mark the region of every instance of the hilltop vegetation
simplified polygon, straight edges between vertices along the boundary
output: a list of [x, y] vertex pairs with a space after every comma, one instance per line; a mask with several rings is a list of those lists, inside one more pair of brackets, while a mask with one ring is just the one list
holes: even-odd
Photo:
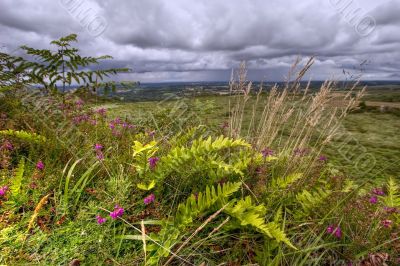
[[[283, 87], [275, 87], [267, 94], [261, 93], [247, 80], [245, 66], [240, 68], [231, 83], [229, 96], [142, 103], [133, 105], [97, 102], [97, 96], [91, 93], [92, 83], [84, 83], [85, 92], [61, 93], [59, 86], [67, 76], [60, 73], [58, 83], [44, 78], [39, 81], [46, 83], [42, 90], [26, 88], [36, 82], [34, 66], [18, 58], [24, 65], [16, 71], [12, 64], [2, 68], [2, 84], [0, 130], [0, 209], [0, 263], [12, 265], [241, 265], [253, 264], [264, 265], [342, 265], [350, 263], [364, 265], [398, 264], [400, 258], [399, 225], [400, 192], [397, 167], [387, 168], [384, 175], [379, 176], [365, 165], [354, 166], [334, 154], [340, 152], [340, 139], [347, 136], [343, 128], [353, 132], [372, 131], [364, 122], [370, 114], [363, 113], [358, 107], [364, 93], [355, 83], [344, 93], [335, 93], [337, 84], [326, 81], [316, 93], [301, 87], [299, 81], [313, 62], [312, 58], [303, 69], [295, 63], [290, 73], [299, 73]], [[395, 130], [381, 127], [387, 138], [378, 143], [374, 155], [379, 166], [387, 157], [395, 162], [398, 157]], [[351, 160], [366, 161], [353, 156], [369, 154], [374, 147], [370, 142], [366, 151], [359, 152], [367, 143], [363, 135], [349, 141], [343, 148], [353, 145], [346, 153]], [[386, 119], [397, 122], [392, 114], [383, 114]], [[384, 138], [376, 131], [374, 138]], [[52, 61], [44, 69], [52, 69]]]

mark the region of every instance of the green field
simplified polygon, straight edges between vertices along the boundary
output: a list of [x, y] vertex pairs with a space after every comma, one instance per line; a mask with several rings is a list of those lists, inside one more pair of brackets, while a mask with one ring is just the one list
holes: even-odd
[[[381, 112], [375, 107], [371, 110], [354, 112], [349, 114], [342, 123], [342, 127], [338, 135], [323, 152], [335, 166], [341, 168], [351, 177], [372, 179], [388, 177], [400, 178], [400, 117], [392, 112]], [[139, 122], [161, 114], [174, 118], [184, 119], [188, 117], [217, 130], [229, 117], [229, 104], [234, 101], [228, 96], [205, 96], [171, 101], [151, 102], [113, 103], [100, 106], [108, 108], [112, 115], [131, 119]], [[385, 104], [384, 99], [393, 99], [388, 103], [393, 103], [394, 99], [398, 93], [383, 93], [373, 90], [364, 98], [375, 102], [379, 101]], [[252, 114], [253, 98], [246, 107], [246, 116], [243, 124], [248, 124]], [[155, 129], [160, 125], [153, 123]], [[262, 106], [258, 108], [258, 112], [262, 111]]]

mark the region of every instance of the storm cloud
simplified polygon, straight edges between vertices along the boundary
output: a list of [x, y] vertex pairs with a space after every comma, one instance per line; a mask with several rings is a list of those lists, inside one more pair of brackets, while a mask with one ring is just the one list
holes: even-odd
[[[343, 78], [342, 70], [358, 72], [362, 71], [364, 79], [377, 80], [399, 79], [400, 59], [400, 0], [394, 0], [307, 0], [303, 1], [285, 0], [231, 0], [173, 0], [169, 1], [155, 0], [118, 1], [104, 0], [40, 0], [36, 1], [20, 0], [0, 0], [0, 47], [10, 53], [20, 54], [19, 46], [48, 47], [50, 41], [71, 33], [77, 33], [79, 39], [78, 48], [86, 55], [112, 55], [115, 61], [105, 62], [103, 66], [130, 67], [134, 72], [118, 77], [125, 80], [130, 79], [146, 82], [181, 81], [220, 81], [230, 79], [231, 68], [237, 68], [241, 60], [247, 61], [251, 79], [280, 81], [297, 56], [303, 56], [305, 61], [308, 56], [316, 55], [317, 60], [309, 75], [314, 79]], [[365, 61], [369, 63], [360, 66]]]

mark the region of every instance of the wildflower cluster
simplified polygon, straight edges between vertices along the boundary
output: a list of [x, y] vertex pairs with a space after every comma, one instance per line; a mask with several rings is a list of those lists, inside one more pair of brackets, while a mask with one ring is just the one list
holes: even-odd
[[41, 171], [43, 171], [45, 166], [43, 162], [42, 161], [38, 161], [36, 165], [36, 168]]
[[155, 198], [155, 195], [153, 194], [152, 194], [148, 195], [148, 196], [144, 198], [144, 204], [147, 205], [153, 202], [154, 202]]
[[331, 235], [332, 235], [337, 238], [340, 239], [342, 238], [342, 232], [341, 228], [337, 225], [332, 225], [334, 224], [327, 226], [326, 232]]
[[124, 214], [124, 209], [118, 205], [116, 205], [115, 204], [114, 211], [110, 213], [110, 217], [113, 219], [116, 219], [120, 217]]
[[150, 169], [154, 169], [155, 168], [157, 164], [160, 159], [159, 157], [150, 157], [148, 160]]
[[4, 187], [0, 187], [0, 196], [2, 197], [6, 195], [6, 193], [8, 190], [9, 189], [8, 186], [2, 186]]
[[261, 153], [264, 159], [270, 156], [274, 155], [274, 151], [273, 150], [269, 148], [264, 148], [266, 149], [261, 150]]
[[118, 117], [109, 122], [109, 127], [112, 131], [112, 134], [115, 136], [121, 136], [122, 134], [122, 132], [120, 131], [127, 129], [134, 129], [135, 127], [136, 126], [125, 121], [123, 121]]
[[104, 160], [104, 154], [102, 150], [103, 150], [103, 145], [102, 145], [98, 143], [94, 145], [94, 149], [96, 153], [96, 158], [100, 161]]

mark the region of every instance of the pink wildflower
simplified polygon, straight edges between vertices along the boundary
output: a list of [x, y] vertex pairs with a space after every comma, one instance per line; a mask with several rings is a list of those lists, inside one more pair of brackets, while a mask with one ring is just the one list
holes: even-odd
[[8, 186], [2, 186], [4, 187], [0, 187], [0, 196], [4, 196], [8, 190]]
[[112, 135], [116, 137], [118, 137], [122, 135], [122, 133], [120, 131], [116, 130], [112, 130]]
[[385, 220], [384, 220], [381, 222], [383, 226], [387, 228], [391, 227], [392, 223], [392, 221], [387, 219]]
[[81, 99], [79, 99], [75, 102], [78, 107], [81, 107], [84, 103], [85, 102]]
[[147, 205], [151, 203], [155, 200], [155, 195], [153, 194], [152, 194], [148, 195], [148, 196], [144, 198], [144, 204]]
[[42, 161], [38, 161], [40, 162], [37, 162], [36, 167], [37, 169], [42, 171], [44, 168], [44, 163]]
[[99, 215], [96, 216], [97, 222], [99, 225], [100, 225], [106, 222], [106, 218], [104, 218]]
[[96, 143], [94, 147], [96, 151], [99, 151], [103, 149], [103, 146], [101, 144], [97, 143], [97, 145]]
[[340, 227], [338, 226], [335, 231], [334, 234], [335, 237], [339, 239], [342, 237], [342, 232]]
[[370, 203], [372, 204], [376, 204], [378, 200], [377, 196], [372, 196], [369, 200]]
[[328, 234], [332, 234], [334, 230], [334, 225], [330, 225], [326, 228], [328, 229], [326, 230]]
[[317, 159], [322, 162], [326, 162], [327, 161], [327, 157], [323, 155], [322, 155]]
[[11, 142], [7, 140], [4, 141], [2, 146], [0, 146], [0, 150], [3, 149], [5, 150], [12, 151], [14, 147], [13, 146]]
[[96, 156], [99, 161], [100, 161], [104, 160], [104, 154], [100, 151], [98, 151]]
[[95, 112], [102, 116], [104, 116], [102, 117], [106, 116], [107, 110], [106, 108], [101, 108], [99, 109]]
[[396, 207], [384, 207], [384, 210], [389, 213], [394, 213], [398, 212], [398, 211]]
[[274, 153], [274, 151], [268, 148], [266, 148], [262, 150], [261, 151], [263, 158], [265, 158], [269, 156], [272, 156]]
[[118, 205], [115, 205], [114, 210], [114, 211], [110, 213], [111, 218], [115, 220], [116, 219], [119, 217], [121, 217], [124, 213], [124, 209]]
[[148, 160], [150, 168], [153, 169], [156, 167], [157, 163], [160, 159], [159, 157], [150, 157]]
[[380, 188], [374, 188], [372, 191], [373, 194], [378, 195], [384, 195], [385, 194], [383, 190]]
[[340, 227], [338, 226], [333, 225], [329, 225], [327, 228], [327, 233], [332, 235], [339, 239], [342, 237], [342, 232]]

